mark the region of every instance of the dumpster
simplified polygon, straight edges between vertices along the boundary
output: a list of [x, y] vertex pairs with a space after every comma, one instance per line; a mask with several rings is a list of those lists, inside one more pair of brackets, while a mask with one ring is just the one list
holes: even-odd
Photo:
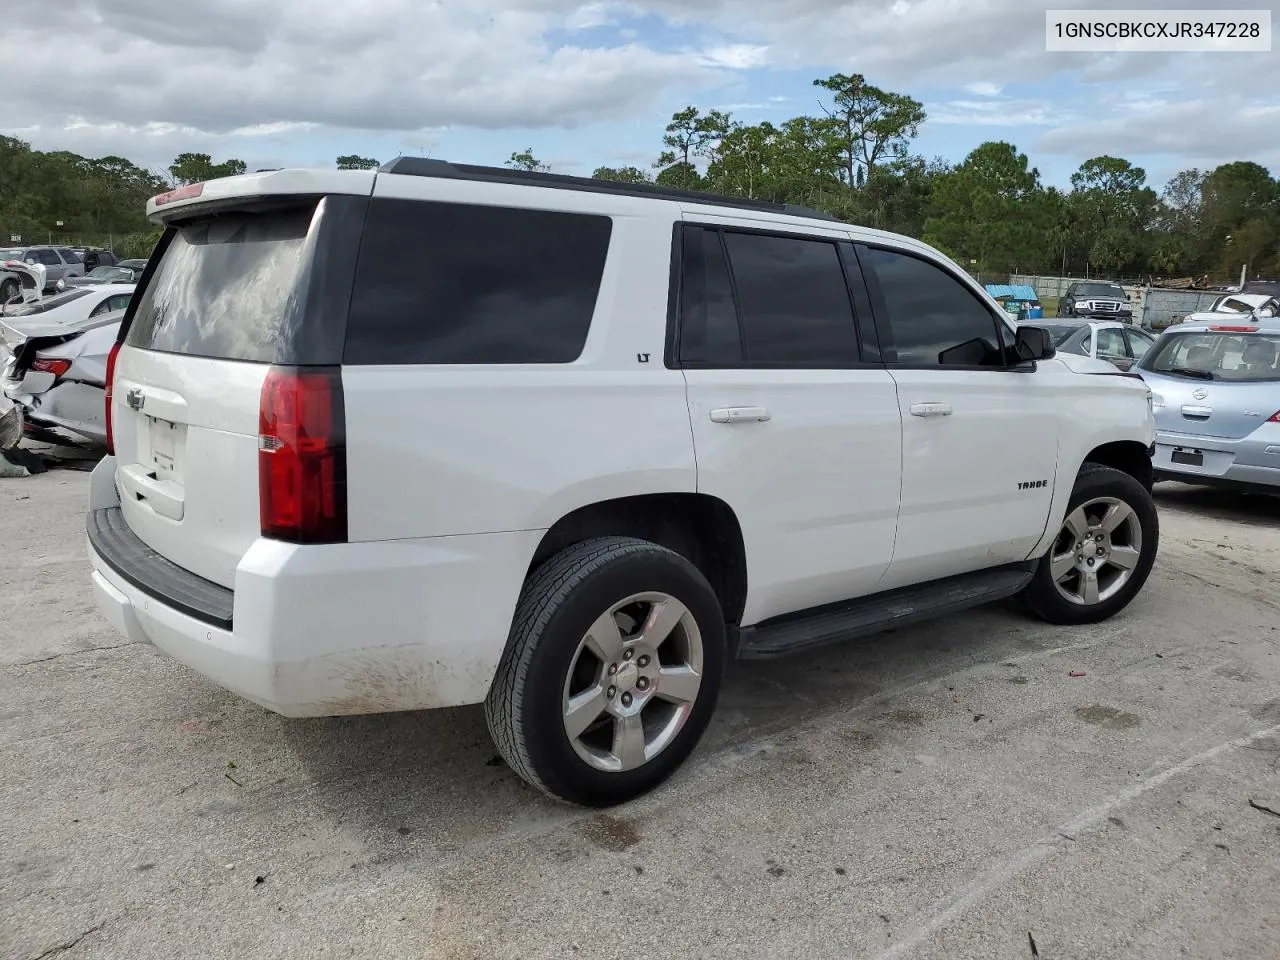
[[1011, 317], [1019, 321], [1042, 318], [1043, 314], [1042, 306], [1033, 287], [1029, 285], [1016, 285], [986, 284], [985, 288], [992, 297], [997, 300]]

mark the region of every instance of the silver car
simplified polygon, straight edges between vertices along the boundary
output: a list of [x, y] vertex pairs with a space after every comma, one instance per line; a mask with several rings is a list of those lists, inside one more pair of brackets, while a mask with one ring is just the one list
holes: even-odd
[[1167, 330], [1134, 368], [1151, 387], [1157, 433], [1153, 465], [1158, 479], [1175, 479], [1183, 482], [1263, 489], [1280, 494], [1280, 319], [1256, 316], [1224, 321], [1180, 324]]

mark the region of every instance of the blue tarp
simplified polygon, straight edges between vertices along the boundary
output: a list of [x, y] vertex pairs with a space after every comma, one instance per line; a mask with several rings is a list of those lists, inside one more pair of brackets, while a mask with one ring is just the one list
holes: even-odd
[[1010, 285], [986, 284], [984, 289], [996, 299], [1007, 298], [1024, 302], [1038, 302], [1039, 298], [1032, 286], [1028, 285]]

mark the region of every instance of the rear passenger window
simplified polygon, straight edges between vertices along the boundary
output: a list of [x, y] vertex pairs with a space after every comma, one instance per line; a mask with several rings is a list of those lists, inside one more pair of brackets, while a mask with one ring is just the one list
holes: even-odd
[[578, 358], [584, 346], [598, 295], [613, 223], [607, 216], [431, 202], [376, 199], [371, 202], [363, 236], [351, 304], [344, 361], [355, 364], [568, 363]]
[[995, 315], [971, 290], [943, 269], [920, 258], [889, 250], [870, 248], [863, 252], [864, 264], [874, 270], [883, 300], [883, 309], [895, 343], [897, 364], [922, 367], [941, 366], [981, 366], [1004, 367], [1005, 361]]
[[822, 240], [726, 232], [724, 238], [738, 299], [747, 362], [753, 364], [836, 368], [860, 361], [858, 340], [849, 293], [835, 243]]
[[681, 295], [681, 361], [717, 365], [737, 365], [743, 361], [743, 350], [731, 282], [719, 232], [690, 227], [684, 235]]

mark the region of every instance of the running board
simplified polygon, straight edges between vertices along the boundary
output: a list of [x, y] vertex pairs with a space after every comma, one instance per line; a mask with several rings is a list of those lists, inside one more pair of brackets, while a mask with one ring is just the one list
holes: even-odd
[[743, 659], [771, 659], [825, 644], [874, 633], [956, 612], [1012, 596], [1024, 588], [1033, 578], [1037, 561], [1028, 561], [956, 576], [777, 617], [740, 630], [737, 656]]

